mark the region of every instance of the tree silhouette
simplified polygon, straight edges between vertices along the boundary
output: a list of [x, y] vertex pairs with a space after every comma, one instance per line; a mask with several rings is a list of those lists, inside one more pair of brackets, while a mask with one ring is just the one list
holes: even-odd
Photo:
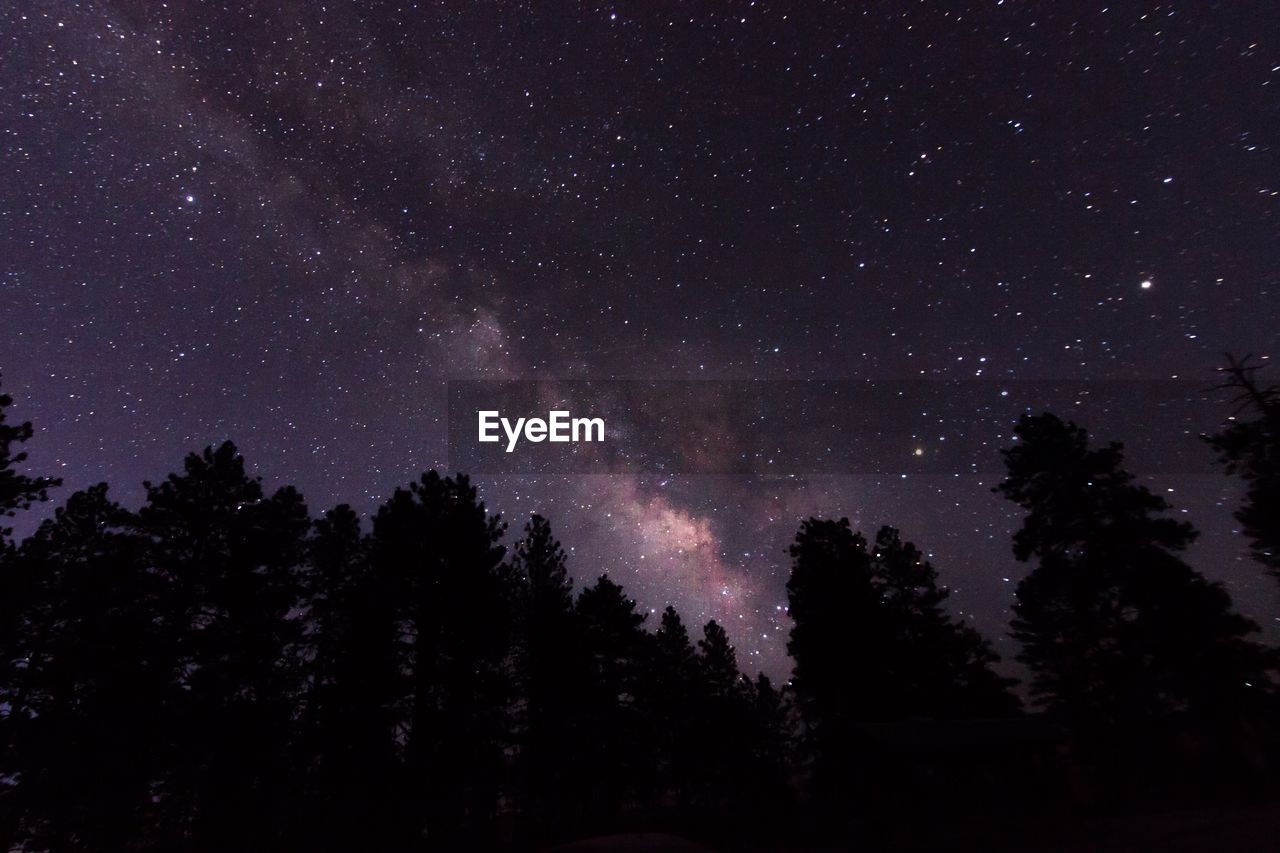
[[[374, 516], [371, 552], [373, 573], [386, 580], [395, 594], [401, 666], [410, 679], [402, 716], [406, 784], [432, 806], [426, 817], [428, 835], [461, 816], [482, 815], [494, 807], [504, 751], [511, 743], [511, 698], [508, 664], [514, 602], [503, 564], [505, 549], [500, 543], [505, 527], [498, 516], [489, 514], [466, 476], [442, 477], [432, 470], [411, 485], [397, 490]], [[406, 831], [421, 833], [420, 814], [406, 814]]]
[[147, 499], [137, 515], [137, 531], [148, 540], [147, 559], [163, 587], [160, 614], [165, 633], [155, 652], [169, 669], [174, 689], [167, 735], [180, 758], [162, 784], [167, 831], [177, 838], [196, 837], [215, 847], [223, 842], [222, 832], [242, 833], [246, 825], [272, 826], [275, 795], [283, 791], [289, 762], [287, 749], [301, 681], [294, 654], [303, 637], [301, 623], [290, 615], [302, 600], [299, 579], [310, 522], [302, 497], [289, 486], [266, 498], [259, 479], [246, 474], [244, 461], [230, 442], [187, 456], [182, 471], [157, 484], [145, 483]]
[[155, 656], [160, 628], [155, 618], [160, 591], [156, 576], [146, 570], [145, 541], [134, 533], [131, 515], [108, 499], [105, 483], [75, 494], [23, 544], [17, 561], [31, 579], [32, 591], [20, 613], [18, 640], [6, 677], [10, 707], [6, 721], [13, 737], [7, 769], [20, 775], [21, 784], [10, 793], [23, 817], [22, 836], [34, 848], [95, 850], [124, 848], [152, 818], [153, 783], [170, 753], [164, 727], [164, 708], [174, 698], [169, 673]]
[[516, 581], [524, 586], [519, 619], [525, 714], [523, 749], [527, 789], [535, 805], [552, 821], [561, 818], [560, 811], [570, 791], [578, 794], [587, 783], [583, 766], [582, 745], [579, 740], [584, 688], [590, 672], [590, 661], [584, 649], [582, 629], [574, 608], [572, 582], [567, 575], [565, 554], [545, 518], [533, 514], [514, 548], [512, 566]]
[[1004, 452], [1007, 474], [996, 490], [1028, 512], [1013, 541], [1018, 560], [1036, 560], [1036, 568], [1018, 585], [1013, 632], [1024, 646], [1020, 659], [1033, 670], [1032, 694], [1049, 709], [1077, 720], [1147, 719], [1181, 710], [1204, 716], [1221, 713], [1251, 699], [1266, 683], [1267, 654], [1246, 638], [1256, 627], [1232, 611], [1226, 591], [1188, 567], [1178, 555], [1197, 535], [1190, 525], [1160, 516], [1170, 507], [1123, 470], [1121, 445], [1090, 447], [1086, 430], [1049, 414], [1022, 417], [1015, 431], [1017, 444]]
[[843, 519], [837, 521], [809, 519], [802, 526], [790, 551], [794, 563], [787, 589], [794, 624], [788, 648], [795, 662], [793, 685], [809, 726], [816, 733], [829, 726], [844, 727], [851, 720], [903, 719], [916, 716], [940, 718], [991, 715], [1014, 711], [1018, 705], [1004, 681], [989, 668], [998, 658], [976, 631], [954, 621], [940, 608], [948, 593], [937, 586], [935, 569], [912, 544], [902, 541], [896, 529], [881, 528], [873, 547]]
[[653, 733], [644, 714], [643, 680], [651, 638], [641, 629], [646, 615], [637, 612], [635, 601], [626, 596], [621, 586], [606, 576], [600, 576], [595, 584], [582, 590], [576, 604], [591, 662], [588, 690], [584, 700], [583, 728], [580, 735], [589, 745], [587, 770], [595, 785], [594, 805], [608, 815], [621, 811], [624, 801], [639, 789], [649, 789], [654, 780]]
[[889, 634], [889, 625], [872, 584], [871, 561], [865, 538], [852, 530], [847, 518], [836, 521], [811, 518], [803, 523], [790, 550], [793, 568], [787, 584], [789, 611], [793, 624], [787, 647], [794, 663], [792, 684], [810, 730], [817, 735], [825, 735], [827, 729], [842, 728], [852, 719], [881, 717], [886, 710], [882, 688], [889, 680], [889, 671], [878, 649], [878, 639]]
[[1240, 477], [1247, 486], [1243, 504], [1234, 514], [1251, 543], [1253, 554], [1276, 578], [1280, 580], [1280, 386], [1259, 384], [1255, 375], [1262, 365], [1252, 364], [1249, 356], [1242, 359], [1228, 357], [1228, 364], [1223, 370], [1228, 378], [1222, 387], [1236, 394], [1237, 409], [1229, 424], [1207, 439], [1227, 471]]
[[756, 784], [751, 751], [742, 749], [753, 733], [752, 706], [747, 695], [751, 685], [741, 677], [734, 650], [723, 627], [713, 619], [704, 625], [703, 636], [698, 642], [697, 668], [698, 674], [696, 699], [691, 711], [694, 738], [688, 748], [693, 756], [694, 779], [694, 800], [704, 808], [723, 811], [739, 800], [741, 793]]
[[[887, 804], [909, 819], [938, 784], [967, 809], [970, 779], [1032, 790], [1044, 776], [1124, 775], [1149, 791], [1163, 778], [1204, 777], [1200, 793], [1242, 788], [1276, 751], [1262, 699], [1274, 656], [1249, 640], [1253, 625], [1233, 612], [1225, 592], [1189, 568], [1179, 556], [1196, 533], [1123, 469], [1119, 445], [1091, 449], [1085, 430], [1047, 415], [1021, 420], [999, 491], [1027, 511], [1014, 553], [1036, 565], [1020, 586], [1014, 627], [1038, 702], [1075, 725], [1020, 760], [1005, 746], [978, 755], [992, 721], [1019, 708], [987, 640], [944, 608], [948, 594], [930, 560], [891, 526], [869, 541], [845, 520], [805, 520], [792, 545], [788, 596], [794, 676], [789, 686], [744, 676], [728, 630], [711, 619], [695, 641], [675, 608], [665, 608], [654, 633], [624, 588], [605, 575], [575, 595], [566, 554], [546, 518], [531, 516], [506, 559], [503, 521], [486, 509], [468, 478], [427, 473], [380, 505], [367, 534], [355, 509], [341, 504], [313, 521], [300, 495], [288, 486], [268, 495], [230, 442], [187, 456], [180, 471], [153, 485], [136, 513], [111, 501], [104, 483], [74, 494], [19, 545], [0, 550], [5, 623], [0, 642], [0, 841], [10, 850], [394, 849], [512, 847], [637, 825], [683, 827], [734, 846], [797, 846], [797, 828], [818, 842], [848, 842], [850, 802]], [[51, 481], [15, 473], [27, 425], [6, 428], [0, 471], [8, 471], [6, 516], [43, 498]], [[1249, 467], [1268, 458], [1251, 430], [1214, 444]]]
[[746, 681], [746, 698], [749, 705], [749, 732], [740, 747], [749, 753], [750, 770], [747, 789], [741, 801], [746, 804], [758, 804], [762, 814], [769, 814], [790, 799], [789, 781], [795, 725], [790, 712], [787, 694], [775, 687], [770, 678], [761, 672], [754, 681]]
[[872, 583], [880, 593], [880, 605], [887, 610], [895, 633], [885, 651], [896, 670], [893, 678], [901, 701], [900, 716], [965, 717], [1000, 716], [1016, 711], [1020, 704], [1010, 688], [1015, 681], [998, 676], [992, 668], [999, 660], [987, 641], [970, 626], [956, 621], [941, 608], [950, 593], [937, 585], [937, 574], [932, 565], [912, 543], [904, 541], [896, 529], [886, 526], [879, 529], [872, 551]]
[[896, 529], [882, 528], [873, 546], [843, 518], [838, 521], [811, 518], [803, 523], [790, 550], [793, 568], [786, 588], [793, 625], [787, 648], [795, 663], [792, 686], [804, 724], [803, 755], [813, 786], [834, 813], [852, 792], [863, 797], [873, 783], [865, 723], [922, 717], [936, 719], [1004, 714], [1018, 708], [1008, 683], [989, 668], [997, 658], [985, 641], [970, 627], [956, 624], [939, 608], [947, 593], [937, 587], [935, 571], [915, 547], [902, 541]]
[[[13, 517], [16, 513], [48, 498], [48, 490], [62, 484], [58, 478], [33, 477], [17, 470], [27, 459], [27, 453], [18, 448], [33, 437], [33, 428], [30, 422], [8, 424], [6, 409], [14, 403], [11, 395], [0, 392], [0, 519]], [[0, 522], [0, 557], [4, 557], [2, 552], [11, 545], [9, 539], [13, 529]]]
[[696, 750], [699, 734], [694, 712], [699, 696], [699, 662], [687, 629], [675, 608], [669, 606], [662, 612], [659, 629], [655, 632], [649, 671], [644, 675], [648, 686], [649, 710], [659, 742], [659, 787], [680, 801], [687, 802], [691, 796], [688, 787], [697, 763]]
[[[36, 573], [22, 566], [11, 538], [13, 528], [4, 522], [19, 512], [47, 499], [49, 489], [60, 485], [60, 480], [42, 477], [32, 477], [19, 470], [28, 455], [19, 448], [34, 435], [31, 422], [9, 424], [7, 410], [13, 403], [12, 396], [0, 392], [0, 755], [10, 762], [16, 762], [15, 751], [20, 744], [14, 737], [21, 717], [22, 700], [14, 696], [25, 660], [21, 650], [22, 643], [31, 638], [23, 636], [24, 609], [30, 606], [41, 607], [40, 594], [34, 587]], [[0, 786], [0, 843], [16, 835], [21, 808], [15, 804], [11, 786]]]
[[396, 745], [396, 707], [405, 685], [397, 655], [393, 590], [384, 578], [375, 574], [369, 561], [369, 542], [360, 530], [360, 520], [349, 506], [339, 505], [315, 522], [306, 578], [309, 606], [311, 676], [301, 737], [302, 766], [309, 772], [307, 799], [322, 804], [319, 814], [299, 815], [301, 824], [309, 827], [317, 844], [357, 847], [384, 818], [398, 761]]
[[662, 614], [659, 628], [655, 635], [655, 654], [662, 673], [676, 677], [687, 683], [694, 679], [697, 665], [694, 648], [691, 642], [688, 631], [675, 608], [668, 605]]
[[741, 676], [737, 663], [735, 650], [729, 641], [727, 633], [715, 620], [710, 620], [704, 627], [703, 638], [698, 641], [698, 661], [705, 689], [713, 695], [725, 697], [734, 695], [738, 689]]

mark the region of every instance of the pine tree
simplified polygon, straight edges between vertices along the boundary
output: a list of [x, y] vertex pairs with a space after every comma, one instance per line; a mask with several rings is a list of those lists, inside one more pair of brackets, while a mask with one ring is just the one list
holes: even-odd
[[527, 792], [544, 816], [553, 817], [561, 811], [563, 799], [585, 786], [579, 737], [583, 688], [589, 673], [589, 661], [584, 652], [581, 629], [574, 608], [572, 582], [567, 573], [566, 556], [545, 518], [535, 514], [526, 525], [520, 540], [516, 542], [511, 565], [516, 579], [524, 591], [520, 617], [522, 681], [525, 705], [524, 758]]
[[693, 799], [702, 809], [723, 810], [728, 808], [753, 785], [751, 757], [752, 717], [748, 696], [748, 684], [739, 671], [735, 651], [723, 627], [713, 619], [704, 625], [702, 638], [698, 642], [697, 670], [699, 675], [695, 702], [688, 712], [692, 718], [694, 736], [691, 745], [695, 782]]
[[526, 525], [522, 537], [515, 545], [513, 559], [517, 574], [528, 586], [529, 609], [531, 613], [558, 618], [559, 614], [569, 613], [573, 606], [573, 585], [567, 573], [565, 552], [553, 535], [549, 521], [535, 513]]
[[651, 637], [642, 630], [645, 614], [637, 612], [635, 601], [626, 596], [622, 587], [602, 575], [595, 584], [582, 590], [577, 600], [576, 610], [583, 627], [585, 645], [591, 659], [589, 688], [584, 700], [582, 737], [589, 746], [588, 773], [596, 782], [596, 807], [609, 815], [618, 812], [628, 794], [640, 790], [651, 790], [655, 781], [654, 734], [644, 713], [648, 698], [639, 695], [646, 685], [644, 675], [648, 667]]
[[627, 597], [622, 587], [603, 574], [593, 586], [586, 588], [580, 593], [576, 605], [594, 661], [594, 680], [619, 707], [634, 703], [634, 690], [645, 650], [646, 636], [641, 627], [646, 617], [636, 609], [635, 601]]
[[751, 783], [747, 795], [747, 802], [758, 801], [767, 804], [766, 809], [774, 808], [788, 795], [788, 780], [793, 730], [787, 694], [775, 687], [769, 677], [760, 672], [754, 681], [747, 681], [746, 695], [750, 711], [750, 733], [741, 747], [749, 752], [752, 771]]
[[32, 590], [21, 611], [14, 666], [7, 674], [9, 706], [6, 721], [14, 737], [5, 770], [16, 775], [19, 784], [6, 792], [21, 814], [24, 849], [121, 849], [140, 838], [152, 815], [152, 782], [162, 771], [169, 744], [163, 737], [166, 708], [174, 697], [168, 673], [154, 657], [162, 611], [155, 576], [146, 570], [145, 542], [133, 532], [131, 515], [108, 499], [105, 483], [72, 495], [22, 546], [17, 560], [31, 576]]
[[1267, 654], [1247, 638], [1257, 627], [1233, 611], [1226, 591], [1190, 568], [1179, 555], [1196, 537], [1190, 524], [1163, 517], [1169, 504], [1140, 484], [1122, 466], [1122, 446], [1090, 447], [1086, 430], [1049, 414], [1022, 417], [1016, 429], [1017, 444], [1004, 452], [1007, 474], [996, 490], [1026, 510], [1023, 524], [1013, 540], [1016, 557], [1037, 565], [1018, 586], [1013, 635], [1024, 645], [1020, 659], [1035, 673], [1031, 685], [1034, 696], [1048, 708], [1078, 719], [1147, 719], [1179, 710], [1205, 715], [1223, 712], [1253, 698], [1266, 682]]
[[794, 662], [792, 685], [808, 725], [815, 734], [826, 728], [843, 727], [849, 720], [879, 718], [887, 712], [885, 688], [890, 684], [891, 670], [886, 664], [882, 641], [892, 630], [872, 580], [871, 557], [864, 536], [853, 531], [847, 518], [836, 521], [811, 518], [803, 523], [791, 548], [792, 570], [787, 584], [789, 611], [793, 624], [787, 647]]
[[686, 685], [696, 677], [697, 662], [696, 653], [687, 629], [675, 608], [669, 605], [664, 610], [660, 618], [660, 625], [654, 636], [655, 661], [660, 668], [659, 677], [667, 677]]
[[793, 562], [787, 588], [792, 627], [788, 648], [794, 661], [792, 687], [805, 728], [801, 744], [815, 790], [840, 799], [849, 795], [849, 785], [869, 784], [864, 724], [870, 721], [901, 720], [914, 717], [955, 718], [1007, 713], [1018, 706], [1006, 683], [990, 669], [996, 655], [975, 631], [953, 622], [940, 608], [947, 594], [936, 585], [936, 572], [913, 545], [902, 541], [895, 529], [883, 528], [873, 546], [844, 519], [835, 521], [812, 518], [803, 523], [790, 550]]
[[503, 562], [506, 550], [500, 543], [505, 527], [498, 515], [490, 515], [466, 476], [442, 477], [432, 470], [406, 488], [398, 489], [374, 516], [371, 555], [374, 573], [394, 591], [397, 623], [403, 626], [400, 648], [401, 668], [410, 675], [401, 718], [407, 779], [411, 789], [431, 804], [426, 816], [415, 810], [406, 815], [406, 832], [420, 833], [424, 815], [429, 833], [439, 823], [461, 824], [465, 815], [483, 816], [495, 809], [506, 752], [513, 739], [509, 664], [515, 594]]
[[393, 610], [393, 592], [383, 578], [373, 573], [369, 561], [369, 543], [352, 508], [340, 504], [314, 523], [315, 534], [308, 548], [308, 568], [311, 680], [302, 735], [302, 756], [309, 773], [307, 796], [323, 806], [312, 816], [300, 815], [299, 823], [311, 833], [315, 846], [354, 847], [369, 837], [368, 827], [380, 824], [397, 764], [394, 707], [404, 685], [396, 653], [397, 628]]
[[662, 613], [659, 628], [655, 633], [650, 671], [644, 676], [649, 688], [645, 691], [650, 703], [649, 712], [658, 741], [659, 787], [662, 793], [679, 802], [686, 802], [689, 797], [688, 787], [695, 768], [698, 731], [695, 721], [700, 684], [699, 662], [687, 629], [675, 608], [668, 605]]
[[[16, 710], [20, 661], [24, 660], [24, 630], [21, 626], [24, 609], [33, 603], [35, 575], [21, 565], [11, 539], [12, 529], [4, 521], [34, 504], [47, 499], [48, 489], [61, 484], [58, 480], [27, 475], [18, 470], [28, 455], [17, 448], [32, 438], [33, 430], [31, 423], [9, 424], [6, 410], [13, 404], [13, 397], [0, 392], [0, 759], [11, 765], [15, 760], [14, 751], [20, 744], [15, 735], [20, 714]], [[16, 816], [13, 805], [13, 791], [0, 790], [0, 845], [5, 845], [16, 832]]]
[[1242, 359], [1230, 358], [1224, 371], [1228, 377], [1224, 388], [1236, 393], [1238, 406], [1228, 425], [1207, 439], [1227, 472], [1240, 477], [1246, 485], [1244, 501], [1234, 514], [1250, 542], [1253, 554], [1276, 578], [1280, 580], [1280, 385], [1262, 386], [1255, 375], [1262, 365], [1252, 364], [1249, 356]]
[[[18, 511], [27, 509], [34, 504], [48, 500], [48, 489], [60, 486], [61, 480], [56, 478], [34, 477], [21, 473], [18, 469], [27, 460], [27, 453], [17, 448], [32, 438], [33, 428], [30, 422], [11, 424], [7, 423], [6, 409], [13, 404], [13, 399], [9, 394], [0, 393], [0, 519], [14, 517]], [[13, 529], [0, 522], [0, 559], [4, 558], [4, 551], [11, 546], [9, 539]]]
[[741, 674], [738, 668], [735, 649], [730, 643], [725, 629], [714, 620], [710, 620], [704, 627], [703, 638], [698, 641], [698, 660], [703, 688], [715, 696], [726, 697], [735, 695], [739, 691]]
[[298, 655], [302, 637], [302, 624], [291, 616], [302, 600], [299, 579], [310, 523], [302, 497], [289, 486], [266, 498], [259, 479], [248, 475], [237, 449], [229, 442], [186, 457], [182, 471], [157, 484], [145, 483], [147, 501], [137, 514], [137, 531], [148, 540], [148, 560], [163, 586], [164, 635], [155, 652], [167, 665], [179, 698], [172, 704], [169, 736], [179, 757], [161, 786], [170, 830], [178, 839], [189, 834], [213, 845], [230, 842], [220, 833], [243, 832], [248, 825], [271, 826], [274, 817], [272, 797], [282, 793], [294, 709], [301, 689]]
[[788, 588], [791, 615], [794, 623], [788, 648], [795, 662], [794, 688], [809, 725], [815, 729], [841, 721], [919, 717], [950, 718], [996, 715], [1014, 711], [1019, 706], [1006, 681], [991, 668], [999, 659], [975, 630], [952, 619], [941, 607], [948, 593], [938, 585], [936, 571], [913, 544], [903, 541], [895, 528], [882, 527], [873, 546], [843, 518], [839, 522], [810, 519], [802, 527], [792, 548], [793, 569]]
[[897, 633], [884, 651], [895, 667], [894, 680], [900, 703], [898, 715], [960, 718], [1004, 715], [1017, 710], [1020, 704], [1010, 688], [1014, 681], [998, 676], [992, 667], [1000, 660], [985, 639], [971, 627], [952, 618], [942, 607], [950, 592], [938, 585], [936, 570], [915, 545], [902, 539], [898, 530], [885, 526], [878, 531], [872, 553], [873, 584], [880, 592], [881, 605], [888, 610]]

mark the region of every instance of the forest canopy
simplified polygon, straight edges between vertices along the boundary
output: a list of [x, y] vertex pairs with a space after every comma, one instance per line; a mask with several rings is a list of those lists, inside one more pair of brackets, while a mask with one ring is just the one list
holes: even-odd
[[[1021, 688], [1000, 669], [990, 641], [947, 610], [942, 573], [903, 533], [887, 525], [865, 536], [845, 518], [807, 518], [788, 549], [791, 680], [744, 672], [726, 629], [714, 620], [691, 626], [670, 606], [654, 622], [613, 578], [573, 566], [550, 521], [534, 513], [516, 530], [486, 506], [469, 477], [428, 472], [394, 491], [367, 519], [345, 504], [315, 514], [294, 487], [267, 488], [230, 441], [186, 456], [180, 470], [146, 486], [141, 507], [122, 507], [103, 483], [72, 493], [20, 542], [1, 530], [0, 815], [6, 846], [22, 849], [228, 849], [252, 843], [274, 849], [538, 844], [627, 827], [666, 828], [717, 843], [818, 843], [870, 831], [869, 815], [908, 813], [914, 799], [961, 787], [957, 809], [971, 809], [989, 797], [1015, 797], [1030, 817], [1080, 800], [1079, 785], [1115, 804], [1163, 796], [1179, 770], [1198, 769], [1197, 795], [1218, 798], [1263, 782], [1275, 756], [1273, 673], [1278, 661], [1224, 591], [1183, 560], [1196, 531], [1126, 470], [1120, 444], [1096, 444], [1084, 428], [1047, 413], [1021, 418], [997, 490], [1025, 513], [1012, 550], [1030, 569], [1018, 586], [1011, 629], [1030, 680]], [[1254, 396], [1256, 422], [1238, 419], [1210, 442], [1251, 485], [1247, 500], [1266, 502], [1275, 436], [1271, 392]], [[47, 500], [58, 480], [25, 474], [23, 449], [34, 428], [7, 422], [8, 396], [0, 397], [0, 509], [9, 517]], [[1264, 512], [1241, 508], [1262, 563], [1271, 565]], [[1231, 382], [1250, 392], [1251, 374], [1234, 369]]]

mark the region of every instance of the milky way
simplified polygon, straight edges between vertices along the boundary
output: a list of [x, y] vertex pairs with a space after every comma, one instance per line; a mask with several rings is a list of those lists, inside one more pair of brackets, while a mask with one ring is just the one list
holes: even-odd
[[[1277, 344], [1280, 254], [1280, 27], [1272, 4], [992, 3], [973, 4], [388, 4], [123, 2], [6, 4], [0, 11], [0, 283], [6, 333], [0, 340], [5, 386], [38, 429], [30, 464], [76, 488], [106, 478], [126, 504], [191, 450], [230, 437], [269, 483], [297, 483], [317, 511], [343, 500], [365, 511], [425, 468], [446, 466], [445, 381], [464, 378], [885, 379], [1203, 378], [1207, 385], [1223, 351], [1271, 353]], [[652, 610], [673, 603], [691, 620], [725, 620], [744, 666], [785, 673], [785, 547], [804, 516], [845, 514], [864, 529], [891, 522], [932, 555], [959, 611], [1011, 652], [1004, 630], [1017, 567], [1007, 540], [1018, 519], [991, 494], [992, 476], [689, 476], [653, 470], [613, 475], [480, 478], [484, 499], [518, 527], [532, 510], [551, 517], [580, 583], [607, 571]], [[1277, 601], [1231, 528], [1232, 487], [1204, 452], [1201, 470], [1151, 480], [1205, 534], [1191, 561], [1229, 586], [1243, 610], [1268, 621]], [[903, 433], [903, 461], [931, 438]]]

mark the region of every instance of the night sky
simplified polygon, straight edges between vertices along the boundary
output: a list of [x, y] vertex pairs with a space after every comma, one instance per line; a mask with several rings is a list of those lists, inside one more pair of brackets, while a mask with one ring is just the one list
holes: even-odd
[[[1280, 318], [1280, 14], [1273, 3], [855, 3], [385, 4], [140, 2], [4, 3], [0, 13], [0, 366], [18, 418], [36, 422], [30, 467], [66, 479], [56, 498], [104, 478], [127, 505], [193, 450], [230, 437], [269, 485], [296, 483], [316, 513], [341, 501], [365, 511], [428, 467], [446, 467], [446, 379], [1195, 379], [1211, 385], [1223, 351], [1274, 353]], [[1004, 627], [1019, 567], [1008, 542], [1019, 518], [990, 492], [993, 476], [695, 476], [643, 471], [612, 476], [478, 477], [483, 498], [517, 527], [535, 509], [551, 518], [580, 583], [608, 570], [646, 609], [675, 604], [689, 621], [724, 620], [745, 668], [786, 673], [785, 549], [804, 516], [846, 515], [865, 530], [891, 522], [933, 556], [953, 606], [1012, 655]], [[1190, 562], [1228, 584], [1242, 611], [1271, 624], [1277, 595], [1232, 531], [1233, 488], [1204, 449], [1199, 470], [1149, 480], [1204, 532]], [[903, 460], [930, 437], [903, 434]]]

